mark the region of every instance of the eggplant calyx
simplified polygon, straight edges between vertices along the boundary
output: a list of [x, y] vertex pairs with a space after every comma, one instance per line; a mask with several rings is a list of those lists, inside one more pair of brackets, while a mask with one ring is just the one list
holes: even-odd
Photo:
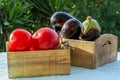
[[83, 22], [82, 29], [83, 34], [85, 34], [91, 29], [95, 29], [99, 31], [100, 33], [101, 31], [101, 30], [100, 26], [96, 20], [94, 18], [93, 20], [91, 16], [88, 16], [86, 20]]

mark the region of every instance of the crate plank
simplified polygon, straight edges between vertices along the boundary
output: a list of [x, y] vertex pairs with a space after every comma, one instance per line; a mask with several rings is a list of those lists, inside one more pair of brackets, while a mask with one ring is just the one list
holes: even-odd
[[7, 52], [8, 66], [8, 73], [10, 78], [23, 77], [32, 77], [37, 76], [52, 75], [69, 74], [70, 74], [70, 50], [68, 49], [61, 49], [59, 50], [53, 50], [37, 51], [31, 51], [15, 52]]

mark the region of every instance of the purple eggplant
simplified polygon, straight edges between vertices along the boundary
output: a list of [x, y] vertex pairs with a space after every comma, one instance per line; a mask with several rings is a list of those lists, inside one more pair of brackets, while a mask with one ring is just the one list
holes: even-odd
[[52, 26], [59, 35], [59, 33], [64, 23], [69, 19], [73, 18], [75, 17], [73, 17], [69, 14], [65, 12], [55, 12], [51, 17], [51, 18], [50, 22]]
[[66, 21], [63, 26], [60, 33], [61, 37], [69, 39], [79, 39], [79, 37], [81, 33], [81, 27], [82, 25], [80, 21], [76, 19], [70, 19]]
[[93, 20], [91, 16], [88, 16], [86, 20], [82, 23], [82, 30], [81, 28], [82, 32], [81, 37], [83, 40], [92, 41], [94, 41], [96, 39], [100, 36], [101, 30], [99, 23], [94, 19]]

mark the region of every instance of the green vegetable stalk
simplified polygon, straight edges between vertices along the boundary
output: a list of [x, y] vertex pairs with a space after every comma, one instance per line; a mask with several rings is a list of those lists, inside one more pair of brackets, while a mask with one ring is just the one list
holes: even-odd
[[85, 40], [92, 41], [93, 41], [100, 36], [101, 30], [99, 23], [94, 19], [93, 20], [91, 16], [88, 16], [86, 20], [82, 23], [82, 34], [81, 38]]

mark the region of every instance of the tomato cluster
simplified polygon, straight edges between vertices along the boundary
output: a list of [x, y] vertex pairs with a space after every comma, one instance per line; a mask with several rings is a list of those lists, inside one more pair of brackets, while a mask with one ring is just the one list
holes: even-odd
[[43, 28], [38, 29], [33, 35], [28, 31], [24, 29], [15, 29], [10, 35], [10, 37], [8, 43], [9, 51], [21, 51], [36, 50], [46, 50], [53, 49], [57, 46], [59, 45], [59, 35], [52, 29], [47, 27], [43, 27]]

